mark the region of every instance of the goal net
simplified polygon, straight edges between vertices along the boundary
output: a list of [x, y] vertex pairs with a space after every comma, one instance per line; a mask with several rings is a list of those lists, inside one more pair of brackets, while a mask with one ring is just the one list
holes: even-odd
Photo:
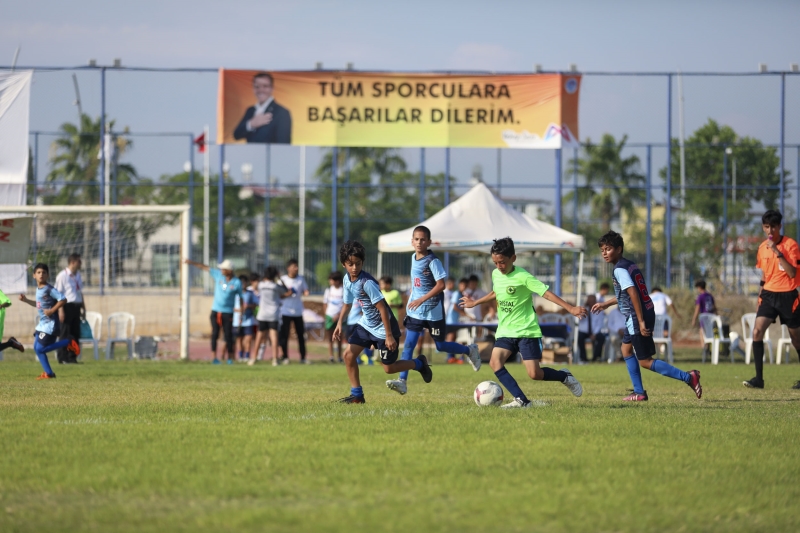
[[[190, 247], [189, 206], [0, 206], [0, 228], [24, 227], [28, 242], [17, 240], [27, 251], [23, 268], [6, 270], [18, 279], [3, 279], [4, 286], [27, 287], [27, 294], [32, 297], [36, 287], [33, 277], [33, 266], [38, 263], [47, 263], [50, 273], [50, 283], [55, 285], [57, 275], [67, 267], [68, 257], [74, 253], [80, 254], [82, 262], [81, 273], [86, 311], [102, 314], [99, 343], [103, 347], [107, 340], [108, 318], [112, 313], [123, 312], [132, 314], [135, 320], [134, 337], [149, 336], [158, 337], [160, 354], [188, 357], [189, 307], [189, 270], [183, 259], [188, 258]], [[4, 337], [14, 336], [24, 341], [32, 336], [36, 318], [36, 309], [25, 305], [14, 305], [6, 314]], [[0, 263], [11, 263], [11, 254], [0, 249]]]

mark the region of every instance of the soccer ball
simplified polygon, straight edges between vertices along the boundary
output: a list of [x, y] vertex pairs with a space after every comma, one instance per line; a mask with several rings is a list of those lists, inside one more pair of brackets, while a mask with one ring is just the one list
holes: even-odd
[[484, 381], [477, 386], [474, 392], [474, 401], [479, 406], [493, 406], [501, 404], [504, 396], [502, 387], [495, 382], [491, 381]]

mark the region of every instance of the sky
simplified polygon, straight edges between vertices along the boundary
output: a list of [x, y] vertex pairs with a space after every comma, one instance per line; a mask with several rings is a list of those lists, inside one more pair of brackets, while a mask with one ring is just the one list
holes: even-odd
[[[790, 63], [800, 63], [800, 1], [564, 1], [557, 2], [511, 1], [344, 2], [190, 1], [140, 0], [136, 2], [0, 0], [0, 66], [9, 66], [19, 46], [19, 67], [83, 66], [91, 59], [108, 66], [118, 57], [125, 66], [273, 69], [313, 69], [317, 61], [334, 70], [352, 62], [356, 70], [485, 70], [503, 72], [531, 72], [537, 63], [547, 70], [567, 70], [572, 63], [585, 72], [756, 72], [758, 63], [766, 63], [770, 70], [788, 70]], [[189, 156], [189, 133], [199, 134], [205, 124], [216, 124], [217, 73], [151, 73], [114, 71], [107, 73], [106, 110], [117, 126], [136, 132], [186, 132], [180, 137], [137, 137], [127, 159], [147, 178], [181, 171]], [[583, 79], [580, 100], [580, 138], [598, 139], [605, 133], [628, 135], [630, 143], [665, 142], [667, 138], [667, 78], [588, 76]], [[764, 143], [778, 143], [780, 128], [780, 77], [765, 75], [746, 77], [683, 77], [686, 136], [712, 118]], [[553, 199], [554, 155], [550, 150], [502, 150], [502, 179], [505, 195], [548, 200]], [[71, 72], [36, 72], [31, 103], [31, 131], [53, 131], [77, 118]], [[451, 174], [465, 185], [474, 165], [482, 164], [484, 180], [491, 185], [497, 180], [496, 149], [459, 149], [451, 151]], [[242, 163], [252, 163], [255, 181], [264, 181], [266, 163], [263, 147], [230, 146], [226, 153], [235, 179], [240, 179]], [[786, 80], [786, 143], [800, 144], [800, 75]], [[296, 183], [299, 173], [299, 147], [273, 147], [271, 173], [283, 183]], [[95, 71], [77, 71], [83, 111], [97, 117], [100, 111], [100, 75]], [[444, 149], [426, 150], [426, 172], [435, 173], [444, 170]], [[47, 159], [51, 136], [40, 135], [39, 179], [49, 170]], [[653, 149], [653, 174], [665, 164], [666, 149]], [[420, 150], [404, 149], [411, 171], [419, 168]], [[677, 83], [673, 83], [673, 137], [678, 135]], [[797, 176], [797, 149], [788, 150], [786, 166]], [[311, 149], [308, 161], [310, 175], [320, 159], [321, 150]], [[218, 153], [212, 150], [212, 168], [218, 168]], [[631, 148], [631, 152], [644, 159], [643, 148]]]

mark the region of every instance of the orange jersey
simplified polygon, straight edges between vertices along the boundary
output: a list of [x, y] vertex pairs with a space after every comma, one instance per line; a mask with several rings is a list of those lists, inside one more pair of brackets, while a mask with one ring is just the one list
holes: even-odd
[[[797, 279], [789, 277], [782, 266], [777, 256], [767, 247], [768, 241], [764, 241], [759, 247], [757, 257], [756, 268], [761, 269], [764, 275], [763, 278], [765, 282], [764, 289], [773, 292], [788, 292], [797, 289]], [[800, 250], [796, 241], [784, 235], [781, 240], [776, 246], [777, 250], [782, 253], [789, 264], [796, 267], [800, 261]]]

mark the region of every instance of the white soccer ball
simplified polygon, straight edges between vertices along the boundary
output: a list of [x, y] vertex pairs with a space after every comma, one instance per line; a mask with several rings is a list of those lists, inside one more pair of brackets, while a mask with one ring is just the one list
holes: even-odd
[[492, 406], [499, 405], [502, 403], [504, 396], [503, 390], [501, 386], [495, 382], [491, 381], [484, 381], [477, 386], [474, 392], [474, 401], [479, 406]]

